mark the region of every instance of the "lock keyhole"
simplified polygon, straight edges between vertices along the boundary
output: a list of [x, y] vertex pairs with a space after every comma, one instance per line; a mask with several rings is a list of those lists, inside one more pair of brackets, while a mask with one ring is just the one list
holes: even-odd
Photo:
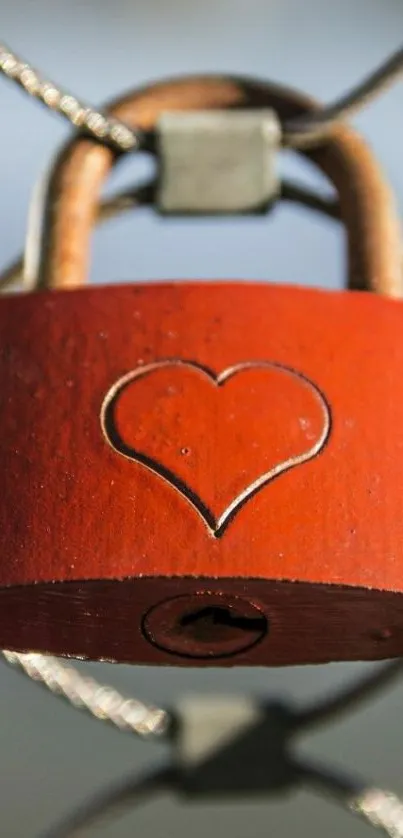
[[229, 608], [215, 605], [216, 606], [207, 606], [185, 614], [179, 619], [179, 630], [185, 631], [188, 635], [201, 642], [208, 642], [227, 639], [243, 634], [258, 635], [266, 631], [267, 622], [264, 616], [245, 616]]
[[152, 609], [145, 618], [143, 625], [143, 631], [148, 641], [168, 652], [191, 658], [204, 658], [208, 659], [232, 656], [252, 647], [267, 635], [269, 626], [267, 617], [257, 606], [244, 598], [209, 592], [203, 592], [192, 595], [186, 595], [167, 600]]

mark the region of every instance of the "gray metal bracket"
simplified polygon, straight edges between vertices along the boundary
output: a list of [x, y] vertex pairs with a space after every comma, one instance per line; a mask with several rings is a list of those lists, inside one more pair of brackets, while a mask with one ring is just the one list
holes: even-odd
[[280, 142], [280, 124], [274, 110], [258, 110], [177, 112], [166, 112], [160, 117], [157, 127], [157, 149], [160, 161], [160, 175], [157, 193], [157, 206], [164, 214], [231, 214], [257, 212], [264, 209], [278, 197], [280, 186], [276, 171], [276, 163]]

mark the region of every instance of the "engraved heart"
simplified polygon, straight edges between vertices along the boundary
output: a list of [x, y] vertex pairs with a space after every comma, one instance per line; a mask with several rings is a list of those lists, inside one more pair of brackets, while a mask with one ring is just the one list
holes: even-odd
[[308, 461], [320, 453], [330, 433], [330, 410], [325, 398], [316, 385], [302, 374], [290, 368], [268, 361], [254, 361], [237, 364], [217, 374], [193, 361], [169, 360], [140, 366], [122, 377], [111, 387], [104, 400], [101, 411], [101, 425], [106, 440], [117, 453], [146, 467], [166, 481], [187, 499], [202, 517], [212, 535], [220, 537], [241, 507], [260, 489], [287, 471]]

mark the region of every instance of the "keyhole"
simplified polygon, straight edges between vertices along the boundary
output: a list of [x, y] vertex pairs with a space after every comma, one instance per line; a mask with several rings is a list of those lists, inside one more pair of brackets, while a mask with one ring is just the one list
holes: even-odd
[[179, 621], [179, 628], [198, 641], [208, 643], [212, 641], [223, 640], [244, 634], [259, 635], [266, 630], [267, 622], [264, 616], [243, 616], [226, 607], [218, 606], [208, 606], [183, 615]]
[[215, 658], [231, 656], [250, 648], [262, 639], [268, 632], [268, 619], [256, 605], [243, 598], [205, 592], [197, 594], [173, 598], [162, 603], [151, 610], [144, 620], [143, 631], [149, 641], [166, 651], [183, 656], [197, 658]]

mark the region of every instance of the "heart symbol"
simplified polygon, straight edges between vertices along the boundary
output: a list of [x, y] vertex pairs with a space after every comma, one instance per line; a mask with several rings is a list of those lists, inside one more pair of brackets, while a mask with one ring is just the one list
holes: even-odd
[[213, 537], [220, 537], [241, 507], [261, 488], [285, 472], [310, 460], [320, 453], [328, 439], [331, 423], [330, 410], [325, 398], [316, 385], [301, 373], [282, 365], [267, 361], [244, 362], [228, 368], [218, 374], [196, 362], [183, 360], [167, 360], [140, 366], [120, 378], [108, 391], [101, 408], [101, 426], [106, 440], [117, 453], [148, 468], [182, 494], [201, 516]]

